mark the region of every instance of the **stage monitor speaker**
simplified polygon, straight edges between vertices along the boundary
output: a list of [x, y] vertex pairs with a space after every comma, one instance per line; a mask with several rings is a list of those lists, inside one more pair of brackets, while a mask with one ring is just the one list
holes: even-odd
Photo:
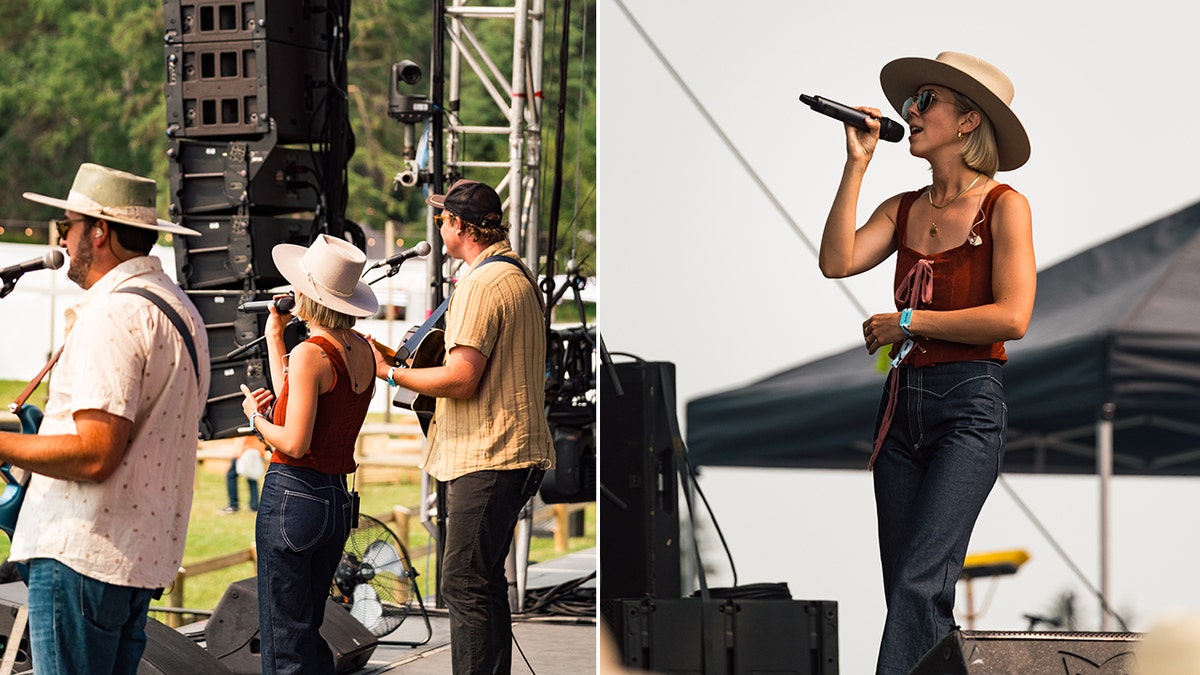
[[602, 545], [600, 553], [600, 597], [609, 599], [638, 597], [679, 598], [681, 594], [677, 465], [661, 386], [663, 382], [674, 383], [674, 364], [663, 362], [621, 362], [613, 365], [618, 381], [613, 383], [612, 371], [603, 368], [599, 374], [601, 395], [600, 474], [600, 519], [603, 524], [603, 541], [619, 545]]
[[[185, 635], [150, 617], [145, 626], [147, 641], [145, 650], [136, 672], [140, 675], [227, 675], [230, 671], [212, 655]], [[4, 655], [12, 639], [19, 639], [12, 669], [12, 673], [33, 672], [32, 652], [30, 648], [27, 624], [22, 635], [14, 638], [12, 631], [19, 609], [28, 603], [28, 587], [22, 582], [0, 583], [0, 655]]]
[[[206, 642], [208, 651], [232, 672], [237, 674], [256, 675], [262, 672], [258, 612], [257, 579], [253, 577], [230, 584], [206, 625]], [[327, 599], [324, 619], [320, 632], [333, 652], [335, 672], [339, 674], [350, 673], [365, 667], [378, 643], [378, 639], [347, 611], [331, 599]]]
[[147, 640], [146, 648], [137, 670], [137, 675], [227, 675], [231, 672], [214, 656], [185, 635], [153, 619], [148, 619], [145, 629]]
[[1140, 634], [1125, 633], [960, 631], [951, 632], [923, 657], [909, 675], [1127, 675], [1133, 672], [1134, 662], [1133, 650], [1140, 639]]
[[731, 599], [704, 601], [698, 598], [657, 599], [656, 598], [602, 600], [604, 614], [626, 667], [676, 675], [705, 675], [712, 673], [735, 675], [838, 675], [837, 602], [827, 601]]

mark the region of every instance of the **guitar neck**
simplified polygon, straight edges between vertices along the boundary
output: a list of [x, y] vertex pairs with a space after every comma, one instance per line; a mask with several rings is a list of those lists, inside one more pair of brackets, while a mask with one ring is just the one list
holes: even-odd
[[[396, 351], [390, 347], [373, 339], [368, 338], [372, 345], [390, 364], [395, 362]], [[357, 333], [366, 339], [368, 337], [361, 333]]]

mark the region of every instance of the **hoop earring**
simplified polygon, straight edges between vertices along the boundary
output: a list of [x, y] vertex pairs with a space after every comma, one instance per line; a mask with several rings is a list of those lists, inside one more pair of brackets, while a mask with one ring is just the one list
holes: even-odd
[[960, 129], [957, 134], [957, 138], [959, 141], [963, 140], [963, 134]]

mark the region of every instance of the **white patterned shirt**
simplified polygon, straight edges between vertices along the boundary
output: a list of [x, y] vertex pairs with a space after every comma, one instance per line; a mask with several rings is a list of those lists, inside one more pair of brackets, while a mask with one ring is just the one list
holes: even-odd
[[[145, 588], [165, 587], [175, 579], [182, 560], [193, 492], [199, 422], [209, 387], [209, 351], [203, 321], [192, 303], [163, 271], [159, 258], [143, 256], [119, 264], [87, 290], [76, 305], [66, 310], [66, 338], [63, 353], [51, 375], [48, 400], [40, 435], [75, 434], [74, 412], [97, 409], [133, 421], [127, 452], [116, 471], [102, 483], [60, 480], [33, 473], [15, 532], [10, 559], [51, 558], [90, 578], [117, 585]], [[144, 287], [166, 300], [192, 329], [200, 369], [199, 383], [184, 341], [168, 317], [149, 300], [130, 293], [112, 293], [119, 287]]]

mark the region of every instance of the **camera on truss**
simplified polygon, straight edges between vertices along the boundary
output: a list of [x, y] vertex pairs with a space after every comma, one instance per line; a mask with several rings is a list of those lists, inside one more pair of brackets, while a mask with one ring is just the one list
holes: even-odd
[[417, 124], [433, 116], [433, 105], [427, 96], [405, 91], [421, 82], [423, 72], [419, 65], [409, 59], [392, 64], [389, 92], [388, 115], [399, 122], [406, 124]]

